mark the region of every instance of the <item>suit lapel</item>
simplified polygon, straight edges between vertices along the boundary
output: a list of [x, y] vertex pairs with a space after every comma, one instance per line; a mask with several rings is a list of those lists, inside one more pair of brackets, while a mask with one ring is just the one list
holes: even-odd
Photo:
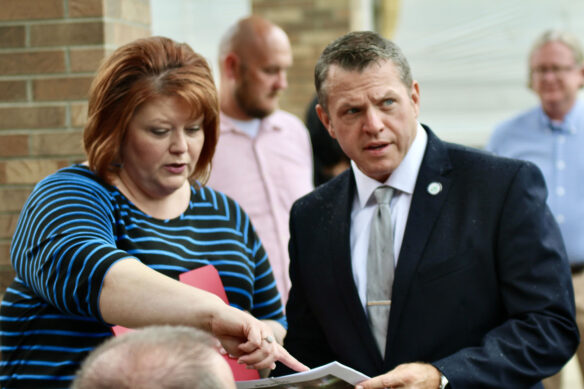
[[[386, 370], [392, 368], [397, 364], [392, 355], [393, 345], [398, 334], [400, 318], [407, 303], [407, 299], [414, 275], [424, 252], [425, 247], [448, 193], [450, 186], [450, 180], [446, 175], [452, 168], [444, 144], [432, 133], [428, 127], [424, 127], [428, 134], [428, 142], [414, 191], [397, 266], [395, 270], [395, 275], [392, 293], [392, 304], [390, 316], [389, 331], [386, 352], [387, 357], [384, 366]], [[436, 194], [436, 184], [441, 185], [441, 190]], [[416, 334], [409, 334], [410, 337]]]
[[341, 176], [340, 186], [335, 187], [336, 195], [331, 197], [335, 199], [333, 203], [332, 219], [329, 224], [332, 228], [330, 230], [329, 248], [330, 256], [333, 262], [328, 265], [334, 270], [335, 284], [340, 286], [338, 292], [345, 306], [347, 319], [351, 321], [355, 332], [346, 336], [359, 337], [370, 360], [374, 362], [376, 371], [381, 369], [383, 362], [371, 331], [356, 288], [352, 271], [350, 240], [350, 217], [355, 191], [355, 185], [353, 173], [350, 169]]

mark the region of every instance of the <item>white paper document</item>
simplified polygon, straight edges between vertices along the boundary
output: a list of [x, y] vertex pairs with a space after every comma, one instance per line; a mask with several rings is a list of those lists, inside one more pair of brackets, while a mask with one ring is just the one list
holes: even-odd
[[337, 362], [330, 363], [307, 371], [279, 377], [272, 377], [258, 380], [240, 381], [236, 382], [237, 389], [272, 388], [301, 389], [317, 388], [336, 389], [347, 389], [352, 388], [358, 383], [369, 378], [365, 375], [355, 370]]

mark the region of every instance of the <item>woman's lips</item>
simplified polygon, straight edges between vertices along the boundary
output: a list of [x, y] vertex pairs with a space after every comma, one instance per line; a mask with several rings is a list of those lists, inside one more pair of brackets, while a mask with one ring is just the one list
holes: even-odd
[[171, 164], [165, 165], [166, 170], [173, 174], [179, 174], [183, 172], [186, 168], [186, 164], [182, 163], [183, 164]]

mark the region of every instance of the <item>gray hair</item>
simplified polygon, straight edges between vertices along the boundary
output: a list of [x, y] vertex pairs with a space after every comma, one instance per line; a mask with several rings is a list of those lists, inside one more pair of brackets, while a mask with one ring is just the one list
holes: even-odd
[[83, 363], [74, 380], [72, 389], [129, 389], [133, 388], [154, 389], [225, 389], [225, 385], [216, 375], [215, 364], [220, 356], [214, 348], [215, 341], [208, 333], [190, 327], [174, 326], [152, 326], [111, 338], [92, 351]]
[[[581, 43], [577, 37], [569, 32], [557, 30], [547, 30], [537, 38], [532, 46], [528, 56], [529, 62], [536, 51], [548, 43], [553, 42], [558, 42], [563, 44], [569, 48], [572, 52], [575, 60], [575, 64], [580, 67], [584, 65], [584, 54]], [[531, 89], [532, 83], [532, 70], [530, 64], [528, 64], [529, 68], [529, 78], [528, 85]]]
[[335, 64], [345, 70], [352, 71], [361, 71], [373, 63], [380, 63], [389, 60], [396, 66], [399, 72], [401, 80], [408, 89], [411, 88], [412, 82], [411, 70], [408, 62], [405, 56], [399, 47], [393, 42], [380, 36], [379, 34], [369, 31], [358, 31], [351, 32], [335, 40], [326, 47], [319, 58], [315, 67], [315, 85], [319, 100], [319, 102], [327, 112], [327, 93], [325, 84], [330, 66]]

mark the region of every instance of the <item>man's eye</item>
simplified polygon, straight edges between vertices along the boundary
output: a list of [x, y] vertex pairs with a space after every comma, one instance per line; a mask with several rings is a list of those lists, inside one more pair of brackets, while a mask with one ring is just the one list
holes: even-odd
[[357, 108], [350, 108], [345, 112], [348, 114], [354, 114], [359, 112], [359, 109]]
[[264, 68], [264, 73], [272, 75], [277, 74], [281, 71], [279, 70], [281, 69], [273, 67], [275, 68], [269, 67], [271, 68]]
[[386, 106], [392, 105], [395, 101], [394, 99], [387, 99], [383, 101], [383, 105]]

